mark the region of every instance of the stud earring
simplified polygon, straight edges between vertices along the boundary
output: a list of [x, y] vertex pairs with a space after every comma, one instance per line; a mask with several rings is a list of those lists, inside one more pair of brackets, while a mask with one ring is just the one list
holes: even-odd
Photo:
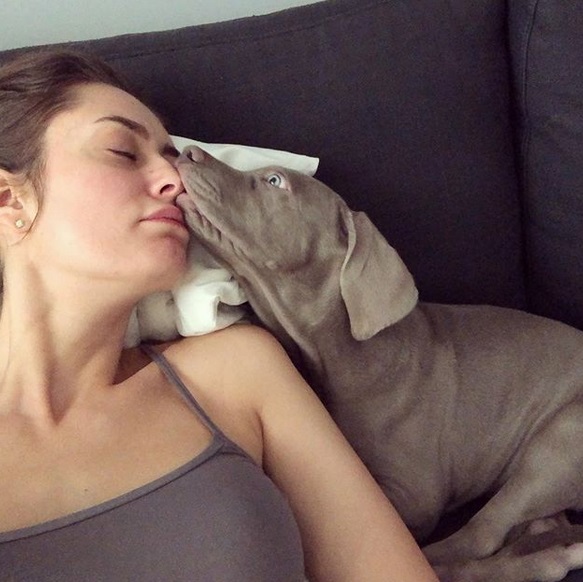
[[19, 218], [15, 221], [15, 225], [17, 229], [20, 229], [24, 227], [25, 226], [25, 222], [24, 220]]

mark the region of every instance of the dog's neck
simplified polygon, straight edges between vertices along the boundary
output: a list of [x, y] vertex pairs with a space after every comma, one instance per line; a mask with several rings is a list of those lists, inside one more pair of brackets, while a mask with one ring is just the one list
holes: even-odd
[[[328, 375], [321, 354], [345, 351], [355, 342], [350, 333], [350, 324], [340, 293], [339, 282], [332, 277], [321, 277], [316, 281], [304, 273], [302, 277], [295, 277], [290, 273], [283, 282], [275, 273], [273, 277], [265, 276], [265, 271], [253, 266], [239, 271], [239, 282], [244, 289], [253, 310], [265, 327], [269, 329], [280, 342], [312, 384], [317, 383], [317, 378], [324, 378]], [[297, 362], [293, 356], [299, 351], [301, 355], [301, 362]], [[313, 386], [317, 391], [319, 386]]]

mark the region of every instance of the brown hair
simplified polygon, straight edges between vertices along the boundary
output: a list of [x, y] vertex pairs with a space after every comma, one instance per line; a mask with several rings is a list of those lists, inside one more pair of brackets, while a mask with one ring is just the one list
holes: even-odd
[[51, 120], [56, 114], [71, 108], [75, 103], [75, 87], [83, 84], [94, 83], [104, 83], [132, 93], [124, 81], [106, 64], [94, 56], [77, 52], [46, 50], [48, 51], [26, 53], [0, 67], [0, 167], [31, 182], [40, 196], [42, 190], [43, 144], [44, 134]]
[[[44, 160], [43, 142], [46, 129], [55, 115], [72, 108], [76, 102], [75, 88], [83, 84], [102, 83], [116, 87], [136, 96], [123, 79], [103, 61], [92, 55], [73, 51], [45, 50], [37, 52], [27, 52], [0, 66], [0, 168], [13, 174], [25, 182], [30, 182], [39, 201], [39, 209], [42, 202]], [[0, 255], [0, 306], [2, 289], [2, 259]]]

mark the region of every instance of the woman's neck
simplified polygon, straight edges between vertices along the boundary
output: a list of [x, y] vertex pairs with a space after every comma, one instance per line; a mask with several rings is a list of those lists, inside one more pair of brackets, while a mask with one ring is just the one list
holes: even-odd
[[127, 297], [113, 301], [112, 287], [89, 291], [81, 286], [61, 286], [55, 290], [29, 280], [27, 285], [14, 284], [4, 289], [4, 298], [0, 320], [0, 414], [14, 412], [56, 422], [66, 414], [67, 410], [91, 396], [93, 388], [115, 385], [123, 347], [124, 338], [134, 301]]

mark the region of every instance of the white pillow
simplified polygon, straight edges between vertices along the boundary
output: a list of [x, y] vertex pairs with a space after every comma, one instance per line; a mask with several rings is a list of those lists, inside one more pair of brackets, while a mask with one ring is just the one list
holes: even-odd
[[[154, 340], [167, 341], [175, 339], [180, 335], [185, 336], [200, 335], [224, 328], [242, 319], [246, 315], [242, 304], [247, 301], [244, 293], [230, 272], [220, 266], [206, 250], [192, 240], [188, 252], [189, 267], [183, 279], [172, 291], [153, 294], [142, 299], [134, 309], [126, 335], [125, 347], [137, 346], [141, 341]], [[232, 144], [211, 144], [177, 136], [171, 136], [175, 146], [181, 151], [189, 145], [197, 145], [216, 158], [237, 169], [245, 171], [272, 165], [283, 166], [310, 175], [314, 175], [320, 159], [284, 151]]]
[[176, 148], [181, 151], [189, 145], [196, 145], [218, 159], [232, 167], [244, 171], [251, 170], [272, 165], [277, 165], [285, 167], [313, 176], [317, 170], [319, 159], [299, 154], [283, 151], [242, 145], [228, 144], [212, 144], [173, 135], [172, 139]]

